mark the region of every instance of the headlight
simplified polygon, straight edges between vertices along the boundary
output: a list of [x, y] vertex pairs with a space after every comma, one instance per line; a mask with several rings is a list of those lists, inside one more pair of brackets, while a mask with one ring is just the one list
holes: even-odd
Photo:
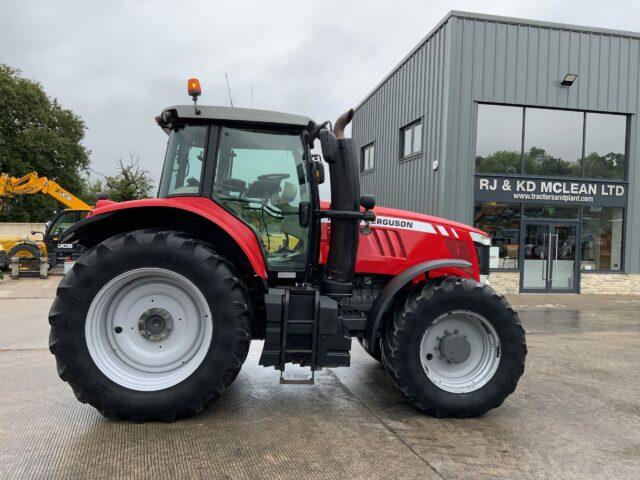
[[490, 237], [487, 236], [476, 232], [470, 232], [471, 237], [473, 241], [473, 242], [482, 244], [482, 245], [490, 247], [491, 245], [491, 241]]

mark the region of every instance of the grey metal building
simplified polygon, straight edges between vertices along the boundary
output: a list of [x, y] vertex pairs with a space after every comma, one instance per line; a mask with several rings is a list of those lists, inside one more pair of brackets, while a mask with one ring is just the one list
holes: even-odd
[[548, 291], [640, 293], [640, 164], [638, 159], [640, 71], [640, 34], [636, 33], [452, 11], [357, 105], [352, 132], [360, 151], [362, 192], [376, 195], [379, 205], [415, 210], [474, 224], [493, 235], [492, 276], [503, 291]]

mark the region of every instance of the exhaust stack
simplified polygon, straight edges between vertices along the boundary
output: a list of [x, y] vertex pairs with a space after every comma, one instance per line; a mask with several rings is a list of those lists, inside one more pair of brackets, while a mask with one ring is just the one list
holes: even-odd
[[322, 286], [323, 293], [334, 296], [351, 295], [353, 287], [352, 279], [355, 268], [358, 247], [359, 233], [359, 226], [362, 215], [359, 208], [360, 198], [360, 188], [356, 152], [351, 138], [345, 138], [344, 130], [353, 118], [354, 110], [350, 109], [339, 117], [336, 121], [332, 132], [325, 129], [320, 132], [320, 137], [324, 159], [329, 164], [331, 187], [331, 211], [324, 216], [331, 218], [331, 227], [329, 251]]

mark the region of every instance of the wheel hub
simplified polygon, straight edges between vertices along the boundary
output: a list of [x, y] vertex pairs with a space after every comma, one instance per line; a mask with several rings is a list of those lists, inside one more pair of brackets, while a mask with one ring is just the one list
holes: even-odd
[[485, 317], [476, 312], [465, 310], [455, 310], [439, 315], [425, 331], [420, 346], [420, 359], [424, 372], [431, 382], [443, 390], [452, 393], [467, 393], [479, 389], [492, 379], [498, 368], [500, 361], [500, 341], [495, 329]]
[[454, 333], [448, 333], [440, 340], [438, 349], [446, 363], [459, 364], [467, 360], [471, 353], [471, 345], [465, 336]]
[[89, 352], [96, 365], [107, 377], [121, 386], [139, 391], [154, 391], [172, 387], [190, 376], [204, 360], [211, 345], [213, 327], [212, 314], [206, 299], [197, 286], [181, 274], [167, 269], [152, 267], [144, 267], [127, 271], [109, 281], [95, 296], [89, 309], [85, 326], [85, 336]]
[[147, 340], [156, 342], [166, 339], [173, 329], [173, 318], [167, 311], [161, 308], [151, 308], [143, 313], [138, 321], [138, 328], [141, 335]]

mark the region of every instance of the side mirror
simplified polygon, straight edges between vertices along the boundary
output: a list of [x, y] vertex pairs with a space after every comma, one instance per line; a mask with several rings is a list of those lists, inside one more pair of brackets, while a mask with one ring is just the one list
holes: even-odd
[[299, 203], [299, 223], [301, 227], [306, 228], [310, 225], [311, 212], [311, 203], [307, 201], [304, 201]]
[[326, 129], [322, 129], [319, 134], [319, 138], [321, 143], [322, 154], [325, 161], [330, 164], [334, 163], [338, 160], [339, 156], [338, 144], [337, 139], [334, 133]]
[[321, 160], [317, 160], [313, 162], [312, 167], [312, 174], [316, 180], [317, 185], [322, 184], [325, 182], [325, 171], [324, 166]]

